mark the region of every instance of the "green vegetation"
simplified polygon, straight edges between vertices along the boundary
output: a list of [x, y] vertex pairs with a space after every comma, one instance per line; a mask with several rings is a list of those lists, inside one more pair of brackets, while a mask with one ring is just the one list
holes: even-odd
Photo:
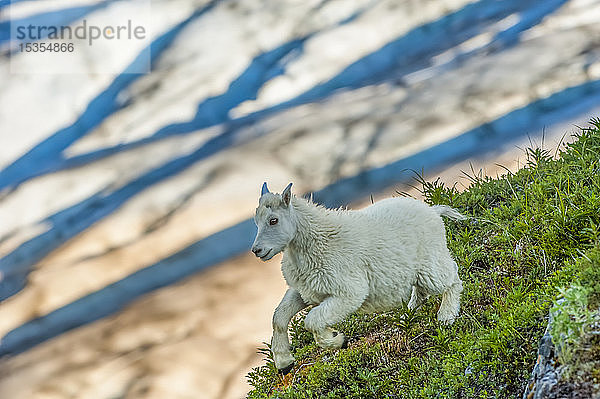
[[576, 264], [574, 268], [578, 270], [578, 276], [568, 289], [560, 289], [560, 298], [556, 300], [552, 309], [553, 319], [551, 326], [551, 333], [553, 341], [559, 350], [558, 357], [562, 378], [558, 390], [563, 392], [568, 391], [569, 387], [581, 387], [591, 397], [594, 390], [596, 395], [600, 393], [600, 337], [600, 248], [597, 247], [587, 252]]
[[[254, 388], [249, 398], [511, 398], [520, 397], [536, 359], [538, 342], [546, 328], [548, 312], [559, 292], [558, 287], [574, 286], [573, 291], [562, 290], [568, 300], [580, 301], [584, 290], [588, 308], [599, 305], [600, 282], [598, 269], [592, 266], [581, 268], [584, 263], [598, 265], [600, 230], [600, 120], [594, 120], [589, 128], [580, 129], [576, 141], [555, 154], [543, 149], [527, 149], [527, 164], [520, 170], [495, 179], [473, 175], [471, 187], [463, 193], [437, 182], [419, 181], [428, 203], [450, 205], [473, 218], [465, 222], [446, 221], [449, 246], [459, 265], [459, 273], [464, 282], [461, 315], [452, 326], [442, 326], [435, 319], [439, 298], [432, 298], [420, 309], [414, 312], [404, 308], [381, 314], [351, 316], [337, 327], [351, 339], [348, 349], [333, 351], [320, 349], [302, 324], [305, 313], [296, 317], [291, 326], [292, 347], [297, 360], [293, 371], [285, 377], [278, 375], [270, 357], [265, 365], [250, 372], [249, 379]], [[568, 325], [576, 319], [569, 318], [554, 332], [559, 335], [570, 328], [579, 328], [579, 324]], [[570, 343], [567, 338], [561, 345], [575, 347], [579, 341]]]

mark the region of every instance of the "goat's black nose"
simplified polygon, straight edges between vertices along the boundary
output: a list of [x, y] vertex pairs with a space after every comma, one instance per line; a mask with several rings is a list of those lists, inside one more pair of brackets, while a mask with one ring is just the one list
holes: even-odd
[[262, 250], [263, 249], [256, 247], [254, 247], [251, 249], [254, 254], [258, 256], [258, 255]]

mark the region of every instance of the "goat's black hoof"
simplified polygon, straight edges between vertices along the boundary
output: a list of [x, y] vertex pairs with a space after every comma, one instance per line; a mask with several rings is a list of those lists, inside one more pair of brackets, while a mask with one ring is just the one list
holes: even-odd
[[349, 343], [348, 337], [344, 337], [344, 341], [341, 347], [341, 349], [347, 349], [348, 347], [348, 341]]
[[294, 362], [287, 366], [282, 369], [278, 369], [279, 373], [283, 375], [287, 375], [292, 369], [294, 367], [295, 363]]

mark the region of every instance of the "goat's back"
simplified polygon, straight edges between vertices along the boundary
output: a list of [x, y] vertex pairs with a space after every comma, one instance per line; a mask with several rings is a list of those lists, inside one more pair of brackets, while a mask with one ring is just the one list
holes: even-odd
[[356, 212], [363, 215], [366, 219], [370, 219], [376, 223], [386, 225], [392, 225], [403, 230], [409, 230], [414, 229], [414, 231], [421, 230], [424, 228], [432, 228], [438, 233], [440, 226], [443, 228], [443, 223], [439, 213], [436, 209], [422, 202], [412, 198], [400, 197], [394, 197], [379, 201]]

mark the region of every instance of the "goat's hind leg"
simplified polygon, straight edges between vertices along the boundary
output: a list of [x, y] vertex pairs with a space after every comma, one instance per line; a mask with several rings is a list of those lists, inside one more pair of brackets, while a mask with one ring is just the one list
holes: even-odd
[[457, 274], [458, 269], [456, 263], [449, 255], [443, 257], [432, 265], [426, 272], [422, 272], [418, 277], [416, 287], [429, 295], [442, 295], [442, 299], [440, 307], [437, 314], [438, 321], [444, 324], [452, 324], [458, 315], [460, 306], [460, 295], [462, 291], [462, 282]]
[[438, 311], [438, 320], [444, 324], [452, 324], [455, 320], [459, 313], [460, 307], [460, 297], [463, 289], [463, 285], [458, 275], [458, 268], [454, 260], [450, 259], [448, 262], [448, 267], [450, 270], [449, 284], [444, 289], [442, 293], [442, 299], [440, 307]]
[[457, 275], [456, 280], [453, 284], [448, 287], [446, 291], [442, 293], [442, 299], [440, 307], [438, 311], [438, 319], [441, 323], [446, 324], [452, 324], [455, 320], [459, 313], [460, 305], [460, 295], [463, 289], [462, 282]]
[[281, 373], [286, 374], [290, 371], [294, 364], [295, 359], [291, 353], [288, 332], [288, 327], [291, 320], [298, 312], [307, 307], [307, 305], [296, 290], [289, 288], [275, 311], [273, 317], [273, 335], [271, 343], [271, 348], [275, 364], [277, 368]]

